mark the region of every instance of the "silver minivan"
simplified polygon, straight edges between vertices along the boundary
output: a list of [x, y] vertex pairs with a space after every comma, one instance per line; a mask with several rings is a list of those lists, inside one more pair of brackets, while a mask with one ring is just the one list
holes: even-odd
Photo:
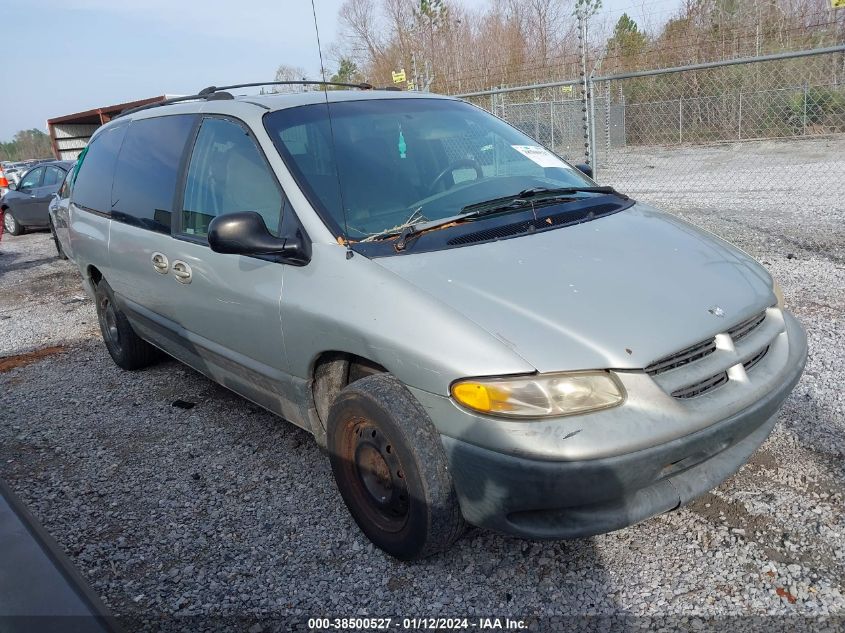
[[240, 97], [209, 88], [194, 98], [129, 112], [98, 130], [79, 162], [69, 204], [69, 249], [95, 302], [104, 341], [115, 363], [128, 371], [148, 366], [164, 352], [309, 432], [327, 451], [340, 494], [360, 528], [378, 547], [403, 560], [443, 551], [460, 536], [467, 523], [532, 539], [569, 539], [611, 531], [683, 505], [733, 474], [772, 431], [779, 408], [799, 378], [807, 355], [806, 337], [768, 273], [748, 255], [708, 232], [597, 183], [525, 134], [461, 99], [394, 91], [354, 90]]

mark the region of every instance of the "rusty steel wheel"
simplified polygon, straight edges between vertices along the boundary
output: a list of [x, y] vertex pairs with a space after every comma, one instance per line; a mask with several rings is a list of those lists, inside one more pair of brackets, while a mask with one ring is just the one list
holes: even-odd
[[405, 560], [421, 558], [445, 549], [461, 535], [464, 525], [439, 435], [417, 401], [399, 381], [386, 373], [363, 378], [349, 385], [338, 395], [330, 411], [327, 433], [329, 454], [333, 472], [341, 495], [359, 527], [374, 544], [395, 557]]
[[409, 495], [403, 467], [389, 439], [370, 421], [363, 419], [351, 419], [344, 430], [340, 456], [349, 471], [350, 483], [358, 505], [367, 513], [369, 520], [387, 532], [398, 532], [407, 523], [409, 510]]

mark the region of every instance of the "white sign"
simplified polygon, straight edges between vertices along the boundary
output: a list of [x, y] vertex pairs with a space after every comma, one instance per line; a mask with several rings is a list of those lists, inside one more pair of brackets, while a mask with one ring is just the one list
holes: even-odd
[[520, 145], [512, 145], [512, 148], [519, 152], [540, 166], [546, 168], [546, 167], [571, 169], [566, 163], [550, 151], [540, 146]]

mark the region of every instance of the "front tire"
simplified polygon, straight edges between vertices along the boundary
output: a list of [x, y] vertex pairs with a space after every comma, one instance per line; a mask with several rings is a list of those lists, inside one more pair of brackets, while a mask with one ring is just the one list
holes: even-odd
[[11, 210], [7, 208], [4, 214], [4, 229], [10, 234], [14, 236], [22, 235], [25, 231], [25, 227], [18, 222]]
[[465, 526], [447, 464], [445, 452], [437, 432], [428, 416], [414, 397], [397, 379], [387, 374], [377, 374], [359, 380], [347, 386], [336, 398], [331, 408], [327, 426], [330, 461], [339, 491], [354, 519], [366, 536], [377, 546], [392, 556], [404, 560], [420, 559], [447, 549], [463, 533]]
[[102, 336], [111, 357], [118, 366], [126, 370], [135, 370], [151, 365], [160, 357], [157, 349], [139, 337], [132, 328], [126, 316], [115, 303], [113, 291], [103, 278], [96, 286], [95, 297], [97, 314]]

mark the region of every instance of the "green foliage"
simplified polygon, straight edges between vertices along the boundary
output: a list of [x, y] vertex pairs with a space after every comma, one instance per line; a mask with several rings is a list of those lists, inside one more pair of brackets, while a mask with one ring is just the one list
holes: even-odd
[[627, 58], [635, 56], [643, 52], [647, 46], [648, 40], [645, 34], [639, 31], [637, 23], [624, 12], [617, 22], [614, 28], [613, 34], [608, 41], [607, 46], [609, 53], [618, 57]]
[[841, 120], [845, 119], [845, 93], [824, 87], [811, 87], [801, 93], [793, 96], [790, 102], [790, 109], [796, 121], [811, 125], [822, 124], [826, 121], [835, 117]]
[[342, 57], [339, 62], [338, 70], [331, 76], [330, 81], [344, 83], [355, 83], [359, 81], [359, 70], [356, 63], [348, 57]]
[[0, 159], [14, 161], [35, 158], [47, 158], [52, 156], [52, 149], [50, 139], [48, 135], [40, 130], [34, 128], [27, 130], [22, 130], [16, 133], [11, 142], [0, 143]]

